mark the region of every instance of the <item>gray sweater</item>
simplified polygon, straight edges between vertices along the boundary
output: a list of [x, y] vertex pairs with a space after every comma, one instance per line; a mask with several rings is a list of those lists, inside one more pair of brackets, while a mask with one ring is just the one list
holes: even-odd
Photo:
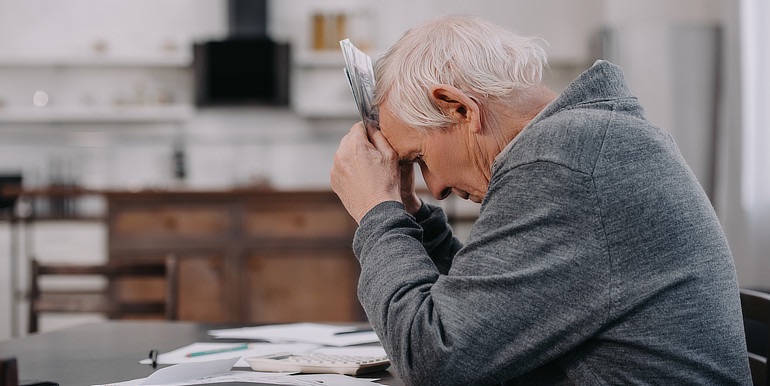
[[442, 209], [425, 204], [414, 218], [397, 202], [383, 202], [364, 216], [354, 238], [354, 251], [361, 264], [359, 299], [399, 374], [407, 385], [566, 384], [750, 385], [750, 379], [735, 269], [723, 232], [709, 201], [669, 135], [646, 120], [636, 98], [631, 95], [618, 67], [601, 60], [572, 83], [555, 101], [545, 108], [497, 158], [479, 217], [463, 247], [453, 236]]

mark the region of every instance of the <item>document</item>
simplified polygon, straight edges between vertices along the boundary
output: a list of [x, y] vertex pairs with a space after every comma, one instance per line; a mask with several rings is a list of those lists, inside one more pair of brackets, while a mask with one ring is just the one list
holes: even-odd
[[[248, 369], [249, 365], [243, 358], [247, 357], [267, 355], [282, 352], [305, 352], [318, 349], [320, 345], [303, 343], [289, 344], [255, 343], [242, 344], [238, 343], [197, 342], [159, 355], [155, 363], [165, 365], [195, 362], [202, 362], [214, 360], [238, 357], [238, 359], [232, 367], [244, 367]], [[142, 364], [151, 364], [151, 359], [145, 359], [138, 362]], [[207, 353], [199, 355], [190, 355], [197, 353]]]
[[239, 358], [231, 358], [193, 363], [186, 363], [159, 369], [146, 378], [137, 379], [123, 382], [106, 384], [102, 386], [122, 386], [145, 385], [170, 385], [185, 381], [203, 377], [208, 377], [229, 372], [234, 364]]
[[344, 70], [349, 83], [350, 88], [359, 111], [362, 121], [367, 127], [377, 128], [379, 120], [378, 113], [374, 107], [373, 103], [375, 88], [375, 78], [371, 58], [352, 44], [348, 38], [339, 42], [341, 47], [346, 66]]
[[358, 378], [335, 374], [311, 374], [295, 375], [291, 373], [276, 373], [249, 371], [232, 371], [231, 369], [237, 358], [188, 363], [184, 363], [160, 369], [156, 371], [148, 377], [116, 383], [111, 383], [97, 386], [128, 386], [151, 385], [178, 386], [233, 382], [272, 384], [283, 385], [314, 386], [326, 386], [330, 385], [347, 386], [361, 386], [380, 385], [376, 379]]
[[311, 323], [294, 323], [292, 324], [272, 325], [226, 329], [210, 330], [209, 334], [217, 338], [222, 338], [252, 340], [265, 340], [271, 342], [286, 342], [309, 343], [330, 346], [340, 347], [380, 342], [375, 332], [367, 330], [359, 332], [355, 326], [340, 326]]

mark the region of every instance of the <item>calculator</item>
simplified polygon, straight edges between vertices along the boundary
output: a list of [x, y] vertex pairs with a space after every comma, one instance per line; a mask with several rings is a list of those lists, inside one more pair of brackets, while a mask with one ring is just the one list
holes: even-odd
[[277, 353], [269, 355], [245, 358], [252, 369], [256, 371], [279, 372], [320, 373], [325, 373], [351, 375], [357, 375], [384, 370], [390, 366], [390, 360], [385, 356], [379, 357], [324, 354], [320, 353]]

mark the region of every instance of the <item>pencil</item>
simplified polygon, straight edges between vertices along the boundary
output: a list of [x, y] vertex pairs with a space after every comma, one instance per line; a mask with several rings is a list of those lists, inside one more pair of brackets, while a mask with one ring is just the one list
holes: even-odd
[[236, 346], [217, 349], [208, 350], [196, 352], [192, 352], [185, 355], [187, 357], [194, 357], [212, 354], [227, 352], [242, 350], [250, 348], [248, 344], [245, 343], [240, 345]]
[[360, 327], [362, 328], [357, 328], [352, 330], [348, 330], [334, 333], [335, 336], [340, 335], [350, 334], [368, 332], [374, 332], [373, 328], [369, 327]]

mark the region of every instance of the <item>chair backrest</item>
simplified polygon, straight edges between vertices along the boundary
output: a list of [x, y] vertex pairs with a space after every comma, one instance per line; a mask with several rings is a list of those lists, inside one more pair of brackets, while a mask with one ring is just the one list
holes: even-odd
[[18, 198], [22, 185], [22, 178], [21, 174], [15, 174], [5, 175], [0, 175], [0, 210], [12, 210]]
[[168, 254], [164, 262], [165, 268], [166, 288], [165, 301], [165, 316], [167, 320], [173, 321], [178, 319], [178, 305], [179, 283], [179, 261], [177, 256], [173, 254]]
[[[39, 325], [39, 317], [41, 313], [100, 313], [111, 319], [119, 319], [135, 317], [162, 316], [168, 320], [176, 320], [178, 304], [178, 258], [174, 255], [168, 255], [165, 260], [159, 261], [127, 262], [112, 261], [106, 264], [95, 265], [43, 264], [33, 258], [30, 264], [29, 317], [28, 332], [37, 332]], [[106, 282], [106, 288], [73, 288], [61, 289], [43, 288], [40, 281], [44, 277], [64, 277], [87, 276], [103, 278]], [[125, 299], [125, 283], [145, 280], [153, 278], [163, 279], [165, 290], [160, 297], [156, 296], [152, 299]]]
[[749, 352], [749, 363], [754, 385], [770, 386], [770, 377], [768, 377], [768, 372], [767, 357], [770, 352], [770, 335], [768, 332], [770, 329], [770, 294], [754, 290], [746, 289], [741, 289], [740, 294], [748, 350]]
[[0, 386], [18, 386], [19, 384], [18, 372], [17, 359], [10, 357], [12, 358], [0, 358]]

